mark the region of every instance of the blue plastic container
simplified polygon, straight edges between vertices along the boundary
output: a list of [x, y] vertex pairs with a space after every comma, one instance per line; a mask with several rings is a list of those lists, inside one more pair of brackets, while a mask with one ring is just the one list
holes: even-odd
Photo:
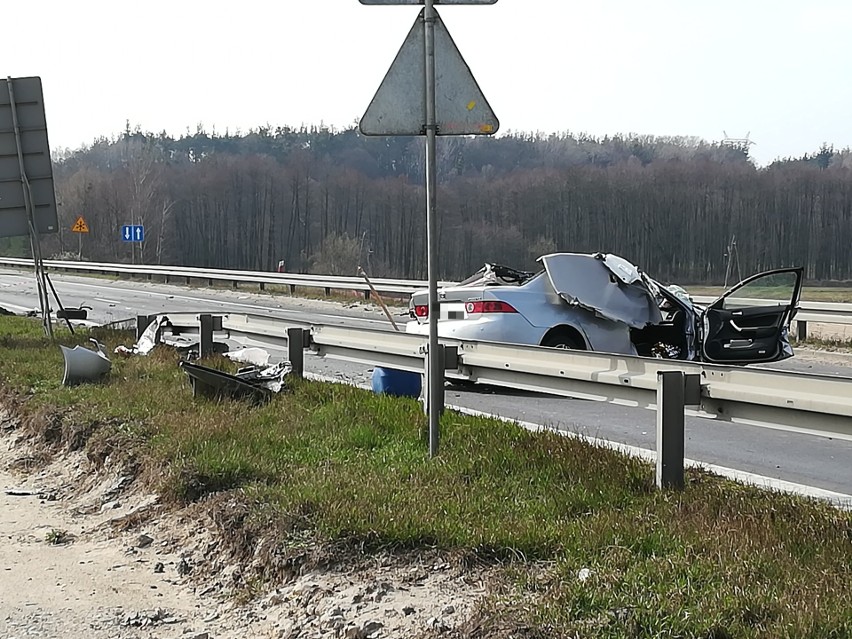
[[418, 398], [421, 391], [422, 382], [420, 373], [404, 371], [380, 367], [376, 367], [373, 372], [372, 377], [372, 390], [378, 394], [386, 394], [394, 396], [405, 397]]

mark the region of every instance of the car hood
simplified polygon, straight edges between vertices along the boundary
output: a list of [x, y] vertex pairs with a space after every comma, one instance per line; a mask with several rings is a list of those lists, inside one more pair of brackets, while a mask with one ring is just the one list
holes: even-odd
[[590, 254], [558, 253], [543, 256], [539, 258], [545, 269], [552, 287], [567, 303], [584, 308], [605, 319], [621, 322], [633, 328], [639, 328], [662, 321], [661, 312], [647, 281], [638, 268], [623, 258], [609, 254]]

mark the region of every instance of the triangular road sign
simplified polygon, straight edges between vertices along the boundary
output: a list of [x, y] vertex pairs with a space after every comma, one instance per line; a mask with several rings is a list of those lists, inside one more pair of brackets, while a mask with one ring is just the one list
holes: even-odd
[[71, 230], [78, 233], [89, 233], [89, 228], [83, 217], [79, 216], [76, 221]]
[[[364, 135], [424, 135], [426, 122], [425, 77], [424, 12], [421, 11], [362, 119], [358, 127]], [[490, 135], [497, 131], [499, 123], [462, 56], [436, 11], [436, 21], [434, 26], [437, 135]]]
[[[424, 4], [424, 0], [360, 0], [361, 4], [368, 5], [411, 5]], [[434, 0], [434, 4], [451, 4], [455, 5], [466, 4], [472, 5], [489, 4], [495, 4], [498, 0]]]

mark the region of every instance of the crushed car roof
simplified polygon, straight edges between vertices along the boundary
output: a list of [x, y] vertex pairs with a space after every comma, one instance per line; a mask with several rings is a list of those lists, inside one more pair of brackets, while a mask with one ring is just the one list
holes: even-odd
[[622, 322], [633, 328], [640, 328], [662, 321], [661, 313], [649, 283], [636, 266], [623, 258], [610, 254], [553, 253], [539, 258], [555, 291], [568, 303], [584, 308], [605, 319]]

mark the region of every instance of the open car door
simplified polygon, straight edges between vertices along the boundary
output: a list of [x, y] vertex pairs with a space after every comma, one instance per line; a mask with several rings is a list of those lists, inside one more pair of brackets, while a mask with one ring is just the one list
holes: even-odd
[[702, 316], [702, 354], [705, 361], [717, 363], [742, 364], [777, 361], [793, 355], [788, 339], [789, 325], [798, 307], [803, 271], [802, 267], [769, 271], [752, 276], [737, 285], [707, 307]]

